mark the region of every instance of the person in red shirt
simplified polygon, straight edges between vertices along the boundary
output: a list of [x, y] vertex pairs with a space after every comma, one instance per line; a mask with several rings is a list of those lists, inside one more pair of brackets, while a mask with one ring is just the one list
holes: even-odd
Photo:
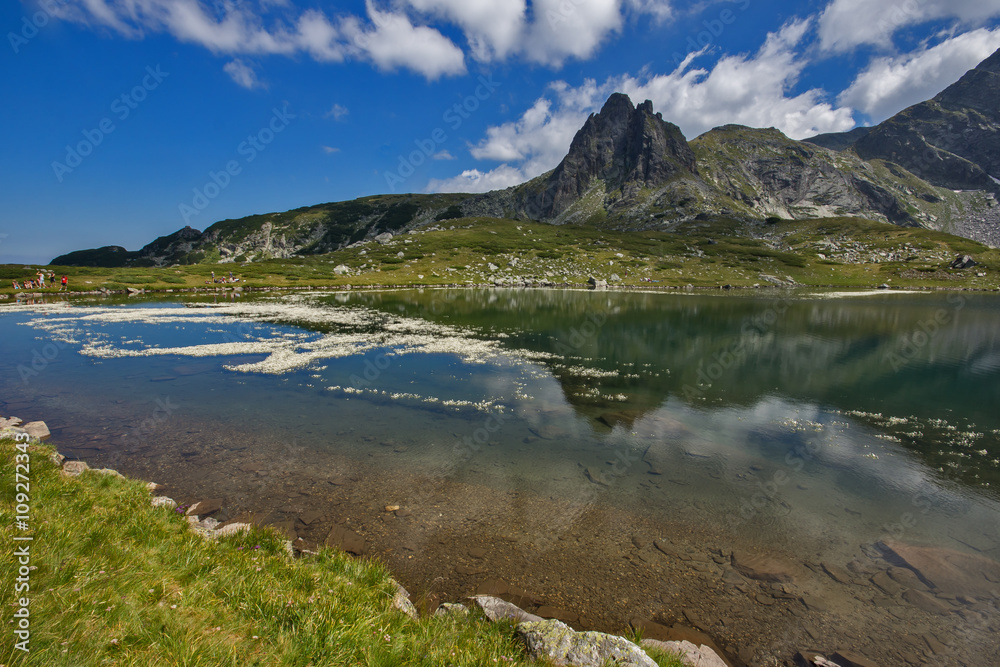
[[60, 291], [62, 291], [67, 290], [68, 286], [68, 277], [64, 274], [61, 279], [61, 286]]

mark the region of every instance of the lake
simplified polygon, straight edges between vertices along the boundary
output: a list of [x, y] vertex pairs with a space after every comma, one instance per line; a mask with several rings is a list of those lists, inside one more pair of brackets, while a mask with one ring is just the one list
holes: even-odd
[[301, 550], [313, 550], [334, 533], [355, 535], [354, 549], [386, 560], [411, 592], [427, 606], [487, 590], [581, 627], [621, 632], [629, 621], [646, 624], [646, 635], [710, 637], [737, 663], [778, 664], [803, 647], [852, 650], [879, 664], [992, 664], [1000, 651], [1000, 299], [988, 294], [782, 290], [631, 292], [540, 289], [404, 289], [49, 301], [0, 307], [0, 414], [47, 421], [62, 454], [165, 485], [164, 493], [183, 503], [221, 498], [220, 521], [251, 518], [283, 529]]

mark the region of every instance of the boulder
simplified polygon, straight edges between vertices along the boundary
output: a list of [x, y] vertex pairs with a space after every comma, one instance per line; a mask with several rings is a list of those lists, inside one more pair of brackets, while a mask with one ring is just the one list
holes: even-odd
[[775, 555], [751, 554], [743, 552], [739, 553], [734, 553], [731, 558], [733, 567], [748, 578], [763, 581], [787, 583], [794, 581], [799, 569], [793, 562]]
[[492, 621], [497, 621], [501, 619], [509, 619], [519, 622], [533, 622], [544, 621], [541, 617], [526, 612], [515, 605], [496, 597], [484, 595], [476, 595], [471, 598], [474, 603], [481, 609], [486, 617]]
[[448, 616], [452, 615], [463, 616], [468, 616], [470, 612], [466, 606], [459, 603], [442, 603], [434, 613], [434, 616]]
[[387, 244], [391, 242], [393, 238], [392, 233], [384, 232], [374, 237], [375, 241], [381, 244]]
[[897, 565], [904, 565], [912, 570], [935, 591], [958, 596], [981, 597], [987, 590], [997, 590], [1000, 582], [1000, 563], [986, 557], [965, 553], [942, 547], [921, 547], [894, 541], [886, 541], [879, 544], [880, 548], [885, 552], [887, 560]]
[[349, 267], [343, 264], [340, 264], [334, 267], [333, 272], [338, 275], [343, 275], [349, 272]]
[[519, 636], [526, 646], [527, 652], [532, 658], [546, 660], [557, 666], [588, 667], [602, 667], [609, 663], [624, 667], [656, 667], [656, 663], [637, 645], [621, 637], [591, 631], [578, 633], [557, 619], [518, 623], [516, 630]]
[[978, 264], [970, 255], [959, 255], [949, 264], [949, 268], [959, 270], [969, 268]]
[[207, 516], [220, 510], [222, 506], [222, 498], [215, 498], [213, 499], [208, 499], [197, 502], [190, 506], [186, 512], [187, 516]]
[[325, 541], [326, 545], [332, 547], [357, 555], [362, 555], [366, 552], [367, 548], [365, 539], [353, 531], [343, 526], [336, 525], [332, 528]]
[[177, 502], [167, 496], [159, 496], [151, 499], [151, 506], [155, 508], [159, 508], [163, 507], [171, 510], [177, 507]]
[[226, 537], [249, 531], [251, 527], [249, 523], [235, 522], [217, 528], [212, 535], [217, 538]]
[[705, 645], [697, 646], [689, 641], [661, 641], [653, 639], [644, 639], [641, 643], [641, 647], [659, 650], [677, 655], [686, 666], [693, 667], [728, 667], [725, 661], [709, 647]]
[[596, 288], [607, 287], [607, 281], [602, 279], [598, 279], [592, 276], [588, 278], [588, 283], [591, 287]]
[[51, 434], [47, 426], [44, 421], [34, 421], [23, 425], [21, 428], [30, 436], [39, 440], [43, 440], [49, 438]]
[[419, 615], [415, 606], [409, 597], [408, 593], [402, 585], [396, 582], [396, 592], [393, 599], [393, 607], [413, 619], [417, 619]]
[[61, 474], [67, 477], [74, 477], [78, 476], [90, 468], [84, 461], [67, 461], [63, 463]]

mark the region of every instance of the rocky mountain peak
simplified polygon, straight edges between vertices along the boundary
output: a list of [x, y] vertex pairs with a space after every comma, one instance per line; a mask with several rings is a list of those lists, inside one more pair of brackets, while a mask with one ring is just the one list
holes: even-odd
[[599, 113], [590, 116], [574, 138], [567, 155], [547, 179], [539, 212], [543, 218], [554, 218], [586, 194], [598, 181], [603, 183], [606, 191], [621, 190], [628, 185], [657, 188], [679, 173], [697, 174], [696, 157], [678, 126], [663, 120], [661, 114], [654, 114], [652, 101], [647, 100], [635, 107], [627, 95], [615, 92], [607, 100]]

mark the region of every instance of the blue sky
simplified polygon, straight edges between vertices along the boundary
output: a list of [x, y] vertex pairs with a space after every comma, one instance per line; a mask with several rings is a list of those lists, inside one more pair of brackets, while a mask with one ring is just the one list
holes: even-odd
[[1000, 0], [855, 0], [686, 2], [666, 0], [374, 0], [336, 3], [283, 0], [31, 0], [0, 4], [2, 120], [0, 262], [43, 262], [70, 250], [115, 244], [134, 249], [188, 224], [202, 230], [217, 220], [387, 192], [482, 191], [513, 185], [556, 166], [582, 122], [615, 90], [646, 100], [691, 138], [725, 122], [778, 127], [794, 139], [878, 122], [911, 104], [934, 95], [1000, 47]]

